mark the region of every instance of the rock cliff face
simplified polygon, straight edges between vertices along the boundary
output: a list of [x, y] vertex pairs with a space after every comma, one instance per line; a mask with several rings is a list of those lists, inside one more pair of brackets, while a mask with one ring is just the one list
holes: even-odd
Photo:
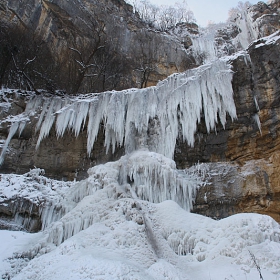
[[153, 85], [173, 73], [185, 70], [194, 64], [193, 58], [187, 55], [181, 42], [169, 36], [152, 31], [133, 12], [133, 8], [124, 1], [57, 1], [21, 1], [5, 0], [0, 7], [1, 44], [0, 55], [3, 62], [0, 68], [0, 84], [13, 88], [29, 88], [33, 90], [39, 88], [50, 90], [59, 89], [69, 93], [86, 92], [95, 92]]
[[[232, 83], [237, 113], [237, 119], [233, 121], [229, 119], [224, 130], [219, 124], [214, 132], [208, 133], [204, 122], [199, 125], [194, 147], [190, 147], [179, 138], [176, 146], [174, 158], [178, 168], [186, 168], [198, 162], [208, 163], [207, 170], [211, 177], [204, 186], [199, 189], [193, 211], [213, 217], [222, 218], [238, 212], [256, 212], [269, 215], [280, 222], [280, 178], [278, 172], [280, 165], [279, 139], [280, 109], [280, 82], [279, 78], [280, 68], [279, 54], [280, 50], [280, 32], [271, 37], [261, 38], [250, 45], [245, 55], [237, 55], [231, 59], [232, 69], [234, 73]], [[146, 86], [154, 84], [158, 80], [176, 71], [180, 71], [194, 65], [194, 61], [182, 51], [180, 42], [150, 31], [137, 31], [144, 26], [137, 21], [129, 6], [119, 1], [112, 1], [104, 11], [99, 11], [100, 21], [104, 20], [106, 13], [111, 12], [113, 16], [106, 23], [106, 34], [113, 38], [119, 38], [118, 49], [127, 59], [130, 68], [126, 76], [133, 84], [122, 82], [118, 88], [136, 86], [142, 83]], [[2, 172], [24, 173], [35, 166], [46, 170], [46, 175], [61, 179], [85, 178], [88, 167], [120, 158], [124, 153], [123, 147], [118, 148], [114, 155], [110, 150], [107, 155], [104, 146], [104, 133], [101, 125], [96, 143], [90, 157], [87, 156], [85, 130], [76, 138], [70, 134], [57, 140], [55, 133], [52, 129], [49, 137], [42, 142], [38, 150], [35, 150], [37, 136], [35, 132], [35, 118], [26, 128], [21, 135], [12, 139], [4, 163], [1, 167]], [[42, 5], [38, 3], [36, 12], [32, 11], [33, 17], [37, 16], [36, 32], [44, 35], [49, 46], [57, 46], [58, 58], [62, 61], [77, 52], [70, 49], [73, 38], [69, 41], [64, 38], [70, 34], [72, 29], [79, 27], [84, 35], [90, 32], [87, 26], [83, 26], [81, 19], [85, 14], [73, 17], [74, 10], [64, 1], [43, 1]], [[271, 34], [279, 28], [279, 1], [273, 1], [270, 5], [260, 3], [249, 10], [255, 24], [260, 31], [260, 37]], [[9, 91], [2, 97], [1, 104], [13, 104], [4, 108], [0, 113], [2, 118], [23, 112], [28, 96]], [[9, 11], [10, 17], [13, 13], [16, 24], [24, 24], [27, 10], [15, 13], [18, 7], [13, 6], [18, 2], [8, 1], [7, 6], [2, 5], [0, 10]], [[8, 136], [8, 128], [2, 124], [0, 134], [3, 140]], [[142, 59], [141, 65], [137, 66], [138, 58], [132, 54], [135, 49], [140, 56], [147, 58], [146, 62]], [[139, 73], [145, 73], [145, 69], [150, 69], [148, 79], [142, 81]], [[84, 80], [80, 88], [86, 91], [91, 88]], [[191, 42], [184, 37], [185, 48], [189, 48]], [[83, 4], [86, 12], [96, 10]], [[238, 31], [235, 27], [234, 32], [230, 31], [232, 36], [238, 36]], [[62, 85], [71, 76], [61, 78]], [[114, 30], [116, 37], [111, 34], [114, 24], [118, 27]], [[88, 5], [94, 5], [94, 1], [87, 1]], [[65, 65], [68, 70], [62, 71], [62, 75], [70, 71]], [[65, 89], [72, 91], [70, 86]], [[152, 51], [157, 47], [157, 52]]]
[[274, 0], [267, 4], [261, 1], [254, 5], [249, 9], [249, 12], [258, 30], [259, 36], [258, 34], [259, 39], [261, 37], [267, 36], [275, 32], [279, 29], [280, 26], [279, 21], [280, 18], [279, 13], [280, 2], [278, 0]]

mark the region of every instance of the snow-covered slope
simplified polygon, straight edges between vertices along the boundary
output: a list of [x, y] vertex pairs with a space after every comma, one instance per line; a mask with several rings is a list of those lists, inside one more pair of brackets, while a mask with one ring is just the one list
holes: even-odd
[[[150, 183], [140, 176], [148, 172], [147, 166], [155, 165], [155, 162], [161, 162], [163, 167], [157, 175], [145, 177], [153, 178], [154, 184], [158, 175], [158, 180], [168, 181], [167, 176], [176, 176], [170, 160], [156, 154], [145, 151], [140, 151], [130, 157], [126, 156], [118, 162], [92, 168], [89, 172], [89, 179], [80, 182], [69, 184], [63, 189], [56, 189], [57, 182], [52, 180], [52, 186], [45, 182], [49, 180], [35, 172], [33, 179], [25, 183], [25, 191], [22, 195], [35, 201], [35, 197], [49, 197], [45, 190], [49, 187], [53, 196], [57, 191], [57, 204], [66, 210], [61, 218], [53, 212], [52, 222], [41, 232], [34, 234], [0, 230], [1, 242], [0, 261], [0, 272], [3, 279], [109, 279], [161, 279], [218, 279], [259, 279], [258, 265], [264, 279], [277, 279], [280, 275], [280, 226], [271, 217], [255, 214], [240, 214], [218, 221], [191, 213], [183, 209], [175, 202], [163, 197], [154, 202], [150, 202], [163, 185], [154, 186], [154, 193], [145, 200], [139, 198], [136, 181], [140, 187], [142, 178], [148, 187]], [[204, 171], [198, 167], [185, 173], [184, 178], [195, 187], [194, 181], [200, 183], [207, 177]], [[120, 172], [124, 165], [130, 172], [130, 183], [121, 184]], [[9, 175], [15, 189], [20, 189], [21, 180], [16, 179]], [[133, 162], [133, 157], [147, 158], [147, 165], [142, 167], [143, 162]], [[1, 182], [2, 197], [7, 186]], [[27, 175], [21, 178], [22, 182]], [[188, 202], [188, 196], [184, 198]]]

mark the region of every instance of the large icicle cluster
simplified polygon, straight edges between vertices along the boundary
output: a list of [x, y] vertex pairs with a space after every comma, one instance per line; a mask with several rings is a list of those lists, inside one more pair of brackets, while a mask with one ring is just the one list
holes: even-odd
[[174, 161], [156, 153], [143, 151], [138, 151], [126, 156], [122, 157], [118, 164], [120, 166], [118, 178], [119, 183], [122, 185], [128, 181], [133, 190], [138, 198], [152, 202], [157, 203], [167, 200], [172, 200], [178, 203], [182, 207], [188, 211], [192, 210], [192, 204], [195, 197], [197, 187], [203, 183], [198, 174], [191, 174], [176, 169], [176, 165]]
[[[180, 74], [175, 74], [160, 82], [156, 86], [143, 89], [131, 89], [118, 92], [114, 91], [75, 97], [51, 97], [35, 96], [29, 103], [25, 113], [25, 117], [35, 112], [41, 112], [36, 127], [39, 132], [37, 147], [44, 138], [48, 136], [50, 129], [54, 126], [58, 137], [62, 137], [67, 130], [73, 132], [77, 137], [85, 124], [87, 128], [87, 150], [90, 154], [98, 134], [100, 123], [104, 124], [105, 136], [105, 144], [108, 150], [112, 146], [113, 153], [117, 145], [124, 145], [127, 153], [142, 148], [146, 148], [172, 158], [177, 138], [180, 130], [184, 140], [190, 145], [194, 145], [194, 134], [201, 119], [201, 114], [203, 110], [206, 125], [208, 132], [213, 129], [219, 120], [224, 127], [226, 120], [226, 116], [228, 112], [231, 118], [236, 118], [236, 113], [231, 82], [232, 78], [232, 72], [226, 60], [217, 60], [213, 62]], [[6, 143], [11, 139], [18, 129], [22, 129], [18, 123], [13, 123]], [[1, 154], [2, 161], [6, 147]], [[19, 117], [15, 122], [21, 122]]]
[[88, 170], [89, 178], [85, 181], [77, 183], [76, 187], [71, 191], [70, 200], [77, 202], [81, 201], [85, 197], [91, 195], [98, 190], [104, 188], [111, 189], [113, 193], [108, 196], [113, 196], [119, 192], [129, 192], [135, 198], [157, 203], [167, 200], [172, 200], [176, 202], [182, 207], [188, 211], [192, 209], [192, 204], [198, 187], [205, 182], [205, 178], [198, 168], [192, 168], [189, 170], [177, 170], [176, 165], [174, 161], [159, 154], [145, 150], [140, 150], [124, 156], [115, 162], [109, 162], [103, 165], [96, 166]]

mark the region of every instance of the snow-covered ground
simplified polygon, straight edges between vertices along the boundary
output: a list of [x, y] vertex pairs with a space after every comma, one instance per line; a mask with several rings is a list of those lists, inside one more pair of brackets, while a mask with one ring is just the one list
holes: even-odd
[[[59, 213], [51, 209], [40, 218], [49, 220], [45, 225], [45, 230], [34, 234], [18, 231], [0, 231], [1, 244], [0, 253], [0, 272], [3, 279], [139, 279], [166, 279], [202, 279], [248, 279], [260, 279], [258, 265], [264, 279], [280, 279], [280, 226], [271, 217], [255, 214], [240, 214], [218, 221], [186, 211], [170, 198], [175, 199], [170, 192], [164, 192], [163, 181], [171, 183], [170, 178], [188, 182], [188, 193], [176, 192], [181, 197], [178, 201], [185, 209], [188, 202], [192, 203], [191, 198], [197, 187], [202, 183], [204, 174], [199, 167], [184, 172], [176, 170], [173, 161], [161, 155], [145, 151], [139, 151], [115, 161], [89, 169], [89, 178], [80, 182], [61, 182], [49, 179], [40, 174], [41, 170], [34, 170], [24, 175], [3, 175], [0, 184], [1, 199], [23, 197], [37, 204], [41, 201], [55, 202], [57, 207], [64, 210]], [[144, 192], [145, 188], [162, 195], [156, 196]], [[128, 176], [127, 182], [121, 177]], [[154, 172], [148, 171], [152, 165]]]

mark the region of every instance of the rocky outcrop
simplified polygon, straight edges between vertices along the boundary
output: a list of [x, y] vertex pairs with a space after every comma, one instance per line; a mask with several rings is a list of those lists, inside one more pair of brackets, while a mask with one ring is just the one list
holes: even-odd
[[254, 160], [246, 162], [243, 166], [237, 164], [227, 163], [215, 163], [207, 164], [207, 170], [208, 178], [207, 183], [198, 190], [193, 212], [201, 214], [218, 219], [224, 218], [237, 213], [250, 213], [252, 212], [269, 215], [279, 222], [280, 221], [279, 186], [279, 182], [274, 181], [279, 167], [272, 158], [268, 160]]
[[44, 230], [49, 224], [59, 219], [67, 210], [66, 208], [74, 203], [70, 201], [66, 207], [62, 207], [60, 201], [62, 201], [71, 185], [76, 184], [73, 182], [69, 182], [57, 181], [43, 176], [45, 171], [41, 169], [34, 169], [23, 175], [5, 174], [1, 174], [0, 179], [1, 184], [0, 197], [0, 229], [15, 230], [22, 230], [30, 232], [36, 232], [40, 230]]
[[26, 230], [30, 232], [37, 232], [42, 229], [42, 225], [40, 217], [41, 213], [40, 209], [38, 205], [34, 204], [29, 200], [27, 200], [21, 197], [15, 197], [14, 199], [1, 201], [0, 208], [0, 229], [13, 230]]
[[278, 30], [279, 30], [280, 26], [279, 20], [280, 20], [279, 10], [280, 4], [279, 0], [274, 0], [276, 1], [272, 1], [271, 0], [269, 4], [267, 4], [261, 1], [251, 7], [250, 7], [249, 11], [248, 11], [256, 25], [258, 29], [259, 36], [257, 37], [259, 38], [270, 35]]
[[228, 20], [228, 24], [222, 23], [213, 25], [212, 28], [216, 28], [215, 41], [217, 48], [217, 52], [219, 57], [226, 55], [230, 55], [236, 52], [247, 48], [250, 44], [253, 41], [272, 34], [278, 31], [280, 27], [279, 23], [280, 21], [280, 16], [279, 12], [280, 2], [279, 0], [269, 1], [267, 4], [261, 1], [254, 5], [248, 7], [246, 11], [245, 6], [241, 9], [242, 5], [237, 8], [233, 9], [235, 12], [231, 11], [232, 15]]

